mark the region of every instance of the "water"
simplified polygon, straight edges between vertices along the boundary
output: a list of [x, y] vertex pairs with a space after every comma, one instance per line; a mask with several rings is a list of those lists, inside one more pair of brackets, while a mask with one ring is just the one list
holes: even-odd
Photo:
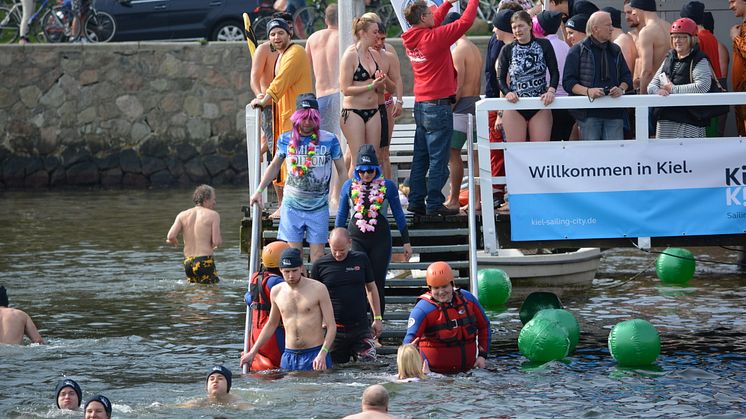
[[[517, 350], [519, 302], [512, 302], [506, 312], [492, 315], [495, 343], [488, 369], [419, 383], [392, 383], [396, 359], [387, 355], [379, 365], [348, 366], [325, 373], [238, 376], [238, 358], [243, 338], [246, 257], [238, 253], [240, 206], [247, 202], [244, 190], [219, 189], [217, 196], [225, 244], [216, 257], [222, 281], [217, 287], [193, 286], [183, 281], [180, 250], [165, 244], [165, 235], [178, 211], [190, 206], [191, 191], [119, 191], [3, 192], [0, 196], [0, 282], [8, 288], [12, 305], [30, 313], [49, 345], [0, 346], [0, 418], [81, 417], [53, 411], [55, 382], [64, 374], [79, 381], [87, 398], [102, 392], [113, 401], [115, 418], [283, 417], [338, 417], [357, 411], [362, 390], [369, 384], [384, 382], [391, 394], [391, 413], [414, 417], [746, 417], [746, 279], [730, 264], [698, 264], [697, 276], [688, 287], [661, 287], [652, 271], [628, 280], [653, 262], [655, 257], [633, 249], [607, 251], [592, 288], [562, 295], [563, 304], [577, 316], [582, 330], [578, 351], [564, 362], [553, 362], [540, 367], [530, 366]], [[608, 332], [615, 323], [634, 317], [648, 319], [658, 328], [664, 345], [656, 366], [646, 370], [618, 369], [605, 346]], [[235, 373], [232, 391], [255, 406], [250, 412], [239, 412], [225, 407], [184, 409], [178, 404], [204, 395], [205, 373], [215, 363], [226, 363]], [[738, 253], [717, 248], [696, 249], [696, 256], [735, 263]]]

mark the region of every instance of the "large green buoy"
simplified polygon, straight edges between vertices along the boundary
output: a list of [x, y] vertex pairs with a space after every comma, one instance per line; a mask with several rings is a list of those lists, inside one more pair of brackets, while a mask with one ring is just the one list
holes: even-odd
[[579, 340], [580, 329], [577, 319], [568, 311], [564, 309], [545, 309], [538, 312], [534, 317], [534, 319], [545, 318], [554, 321], [564, 328], [567, 332], [570, 343], [568, 354], [573, 352], [575, 349]]
[[506, 272], [500, 269], [490, 268], [492, 269], [483, 269], [478, 271], [478, 298], [483, 307], [489, 310], [496, 310], [505, 305], [510, 297], [512, 290], [512, 284]]
[[518, 345], [520, 353], [531, 361], [542, 363], [565, 358], [569, 354], [570, 342], [568, 334], [564, 327], [555, 321], [545, 318], [538, 317], [531, 320], [521, 329], [518, 340]]
[[663, 283], [682, 284], [686, 284], [694, 275], [696, 263], [692, 253], [689, 250], [681, 248], [667, 248], [664, 252], [659, 255], [656, 261], [656, 273], [658, 277]]
[[646, 366], [654, 363], [660, 353], [661, 344], [659, 335], [656, 329], [652, 324], [645, 320], [639, 319], [634, 319], [621, 322], [615, 325], [611, 331], [608, 338], [608, 346], [612, 356], [616, 360], [620, 366], [627, 367], [631, 367]]
[[521, 306], [519, 313], [520, 320], [525, 325], [532, 319], [537, 312], [544, 309], [561, 309], [563, 307], [557, 295], [549, 292], [535, 292], [528, 295]]

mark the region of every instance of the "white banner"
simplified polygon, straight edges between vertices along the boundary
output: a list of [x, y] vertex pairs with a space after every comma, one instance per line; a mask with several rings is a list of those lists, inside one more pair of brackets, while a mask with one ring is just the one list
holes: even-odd
[[510, 144], [505, 150], [507, 179], [511, 212], [511, 230], [513, 240], [637, 237], [649, 237], [746, 233], [746, 141], [739, 139], [684, 139], [677, 140]]

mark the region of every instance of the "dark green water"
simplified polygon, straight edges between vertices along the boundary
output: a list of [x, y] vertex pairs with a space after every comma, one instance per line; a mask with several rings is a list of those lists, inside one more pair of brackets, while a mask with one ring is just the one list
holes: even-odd
[[[564, 305], [581, 321], [582, 335], [578, 350], [563, 363], [555, 362], [531, 369], [517, 350], [516, 340], [520, 327], [517, 302], [492, 317], [495, 343], [488, 369], [458, 376], [404, 384], [390, 382], [395, 371], [395, 359], [387, 356], [376, 366], [349, 366], [319, 375], [238, 376], [238, 356], [242, 344], [245, 307], [242, 298], [246, 285], [246, 257], [238, 252], [239, 207], [247, 202], [244, 190], [217, 190], [225, 244], [215, 255], [223, 282], [214, 288], [189, 285], [182, 279], [180, 251], [165, 244], [165, 235], [178, 211], [190, 206], [191, 191], [0, 192], [0, 282], [8, 288], [12, 306], [26, 310], [33, 318], [49, 345], [19, 347], [0, 344], [0, 417], [82, 417], [80, 413], [71, 416], [52, 411], [55, 382], [64, 374], [77, 380], [83, 386], [84, 398], [103, 392], [114, 402], [114, 418], [279, 417], [339, 417], [359, 409], [359, 396], [366, 385], [383, 382], [391, 394], [391, 411], [396, 415], [419, 417], [744, 417], [746, 408], [746, 282], [733, 265], [699, 264], [695, 279], [685, 288], [662, 287], [651, 271], [629, 282], [625, 281], [651, 264], [655, 257], [635, 250], [607, 250], [592, 288], [562, 296]], [[605, 346], [608, 332], [617, 321], [640, 317], [651, 321], [661, 333], [663, 353], [654, 369], [641, 371], [618, 369]], [[235, 373], [232, 391], [255, 406], [249, 413], [224, 408], [182, 409], [177, 404], [203, 395], [206, 370], [215, 363], [227, 364]], [[736, 262], [737, 253], [710, 247], [696, 251], [698, 257]]]

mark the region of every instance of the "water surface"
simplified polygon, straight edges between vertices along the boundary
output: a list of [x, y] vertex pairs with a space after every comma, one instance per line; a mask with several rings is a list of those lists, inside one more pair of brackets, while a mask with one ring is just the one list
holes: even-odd
[[[52, 410], [55, 383], [63, 374], [79, 381], [87, 398], [101, 392], [114, 402], [114, 418], [285, 417], [338, 417], [357, 411], [362, 390], [369, 384], [384, 382], [391, 394], [391, 413], [414, 417], [701, 417], [743, 417], [746, 407], [746, 281], [733, 264], [738, 253], [718, 248], [695, 249], [697, 256], [732, 264], [698, 264], [696, 276], [687, 287], [661, 286], [652, 270], [629, 280], [654, 262], [655, 256], [633, 249], [607, 250], [592, 288], [562, 295], [563, 304], [580, 320], [582, 333], [577, 352], [564, 361], [533, 367], [518, 353], [516, 341], [521, 325], [518, 316], [519, 302], [512, 302], [505, 312], [491, 314], [495, 343], [488, 369], [419, 383], [391, 383], [396, 361], [389, 355], [376, 365], [350, 365], [325, 373], [238, 376], [238, 355], [242, 344], [245, 307], [242, 300], [247, 274], [246, 256], [238, 253], [240, 207], [248, 200], [243, 189], [220, 189], [217, 196], [225, 245], [215, 254], [222, 282], [219, 286], [194, 286], [183, 281], [180, 250], [165, 244], [165, 235], [177, 212], [191, 206], [191, 191], [73, 191], [0, 193], [0, 282], [8, 288], [12, 305], [30, 313], [49, 345], [19, 347], [0, 344], [0, 418], [71, 417]], [[616, 322], [632, 318], [646, 318], [658, 328], [663, 342], [662, 354], [654, 368], [643, 370], [619, 369], [606, 348], [607, 333]], [[253, 404], [251, 412], [239, 412], [225, 407], [184, 409], [177, 404], [204, 395], [205, 371], [218, 362], [234, 370], [233, 392]]]

